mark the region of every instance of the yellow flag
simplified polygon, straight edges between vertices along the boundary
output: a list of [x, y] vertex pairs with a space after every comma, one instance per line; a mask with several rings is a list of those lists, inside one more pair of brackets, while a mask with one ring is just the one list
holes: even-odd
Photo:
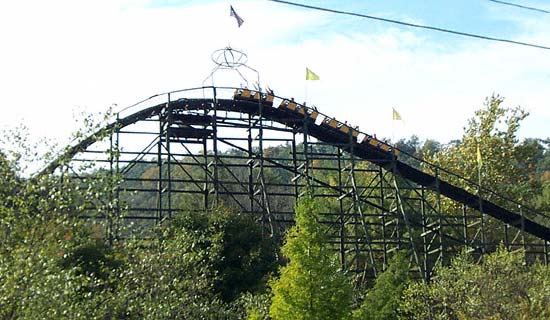
[[306, 80], [320, 80], [319, 76], [317, 75], [312, 71], [308, 68], [306, 66]]
[[400, 114], [393, 108], [392, 107], [393, 113], [393, 120], [402, 120], [402, 118]]
[[479, 145], [477, 145], [477, 158], [478, 166], [481, 168], [483, 164], [480, 150]]

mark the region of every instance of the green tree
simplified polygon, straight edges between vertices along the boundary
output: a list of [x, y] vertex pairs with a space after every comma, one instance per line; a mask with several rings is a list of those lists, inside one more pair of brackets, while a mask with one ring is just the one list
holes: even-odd
[[484, 263], [477, 264], [467, 255], [463, 254], [454, 259], [449, 267], [442, 268], [437, 271], [433, 281], [428, 284], [415, 283], [406, 289], [403, 301], [400, 308], [404, 319], [540, 319], [547, 318], [550, 310], [548, 306], [550, 295], [548, 287], [550, 275], [548, 267], [537, 264], [530, 266], [525, 265], [525, 256], [523, 251], [510, 252], [500, 246], [497, 251], [485, 257]]
[[120, 275], [117, 289], [108, 294], [104, 310], [98, 314], [102, 317], [111, 317], [157, 319], [235, 319], [243, 318], [250, 301], [257, 301], [253, 294], [262, 292], [268, 273], [274, 271], [276, 258], [275, 247], [270, 240], [262, 238], [260, 226], [248, 216], [241, 215], [221, 206], [208, 212], [183, 213], [175, 218], [169, 225], [160, 227], [149, 241], [136, 240], [127, 246], [128, 260], [125, 268]]
[[153, 236], [149, 241], [136, 240], [127, 242], [126, 248], [128, 255], [128, 261], [125, 267], [118, 276], [117, 289], [113, 291], [104, 293], [105, 302], [94, 316], [101, 318], [144, 319], [205, 319], [228, 318], [228, 309], [213, 292], [213, 281], [216, 277], [216, 272], [213, 267], [213, 262], [220, 258], [222, 247], [220, 242], [209, 238], [204, 232], [194, 233], [184, 229], [171, 228], [167, 230], [159, 230], [165, 234]]
[[[529, 207], [540, 192], [540, 184], [533, 179], [535, 173], [534, 160], [540, 157], [540, 149], [537, 143], [528, 140], [520, 144], [517, 135], [521, 121], [529, 114], [519, 107], [510, 108], [503, 106], [504, 99], [497, 95], [487, 99], [483, 108], [475, 112], [475, 116], [470, 119], [461, 140], [444, 146], [437, 154], [426, 153], [428, 161], [436, 164], [445, 170], [437, 170], [430, 166], [428, 170], [443, 180], [466, 190], [473, 194], [479, 194], [485, 199], [514, 212], [518, 211], [518, 205], [506, 199], [512, 199]], [[492, 244], [483, 248], [489, 251], [494, 250], [499, 240], [503, 238], [502, 223], [488, 216], [483, 223], [484, 232], [482, 236], [483, 242]], [[458, 202], [445, 198], [438, 199], [434, 193], [427, 196], [437, 202], [441, 211], [451, 215], [461, 215], [463, 208]], [[525, 210], [530, 219], [538, 219], [529, 210]]]
[[541, 194], [537, 196], [534, 200], [534, 202], [535, 208], [541, 211], [546, 212], [550, 212], [550, 181], [548, 181], [543, 184]]
[[[487, 98], [484, 108], [475, 112], [475, 116], [469, 120], [461, 140], [456, 143], [449, 144], [435, 154], [427, 154], [428, 160], [437, 164], [446, 169], [472, 181], [478, 182], [478, 170], [479, 166], [477, 153], [479, 147], [482, 160], [481, 175], [482, 185], [509, 197], [519, 200], [523, 196], [527, 196], [529, 183], [528, 166], [521, 163], [517, 159], [528, 159], [532, 156], [533, 148], [528, 148], [528, 143], [522, 146], [518, 145], [517, 133], [521, 121], [529, 114], [519, 107], [509, 108], [503, 106], [504, 99], [498, 95]], [[444, 179], [462, 186], [476, 193], [475, 186], [465, 186], [452, 175], [447, 176], [440, 172]]]
[[[28, 178], [24, 162], [31, 163], [36, 160], [35, 147], [26, 145], [25, 134], [14, 133], [11, 135], [2, 137], [14, 142], [10, 144], [14, 150], [0, 151], [0, 171], [3, 177], [0, 187], [0, 319], [20, 318], [27, 319], [45, 318], [50, 319], [69, 318], [83, 318], [101, 303], [101, 293], [111, 287], [110, 274], [116, 274], [116, 269], [119, 264], [104, 247], [102, 243], [92, 236], [92, 230], [76, 217], [86, 212], [81, 200], [87, 198], [101, 197], [103, 187], [99, 187], [100, 180], [97, 180], [98, 187], [78, 190], [63, 173], [32, 178]], [[94, 256], [87, 256], [94, 251]]]
[[343, 271], [337, 257], [328, 246], [326, 235], [319, 221], [319, 208], [309, 195], [300, 200], [296, 208], [296, 225], [290, 229], [286, 237], [286, 242], [282, 248], [283, 255], [289, 260], [288, 264], [280, 269], [280, 277], [269, 282], [273, 293], [270, 315], [273, 319], [345, 319], [350, 317], [352, 290], [349, 280]]
[[410, 278], [408, 262], [405, 258], [404, 254], [400, 253], [392, 257], [390, 261], [389, 267], [376, 278], [374, 287], [368, 292], [366, 297], [360, 308], [354, 312], [354, 319], [361, 319], [384, 320], [397, 319], [398, 313], [398, 308], [401, 302], [403, 292], [407, 286]]
[[210, 240], [212, 244], [220, 244], [219, 259], [212, 260], [212, 267], [216, 273], [216, 278], [213, 284], [215, 292], [226, 302], [232, 301], [244, 292], [254, 292], [263, 289], [268, 274], [276, 271], [277, 263], [277, 249], [273, 239], [264, 236], [260, 224], [254, 221], [251, 216], [237, 213], [225, 207], [220, 206], [210, 212], [184, 213], [174, 221], [174, 228], [194, 234], [202, 234]]
[[107, 245], [102, 221], [86, 222], [76, 217], [83, 214], [105, 216], [114, 205], [108, 201], [113, 181], [104, 171], [91, 169], [84, 178], [77, 182], [65, 173], [47, 174], [32, 179], [21, 176], [18, 153], [0, 152], [0, 172], [4, 177], [0, 183], [0, 319], [22, 318], [27, 319], [141, 318], [150, 319], [236, 319], [245, 317], [247, 304], [236, 297], [244, 293], [255, 294], [265, 289], [267, 275], [276, 269], [276, 248], [272, 241], [263, 237], [260, 226], [248, 216], [236, 214], [222, 208], [205, 213], [185, 214], [150, 231], [148, 239], [128, 239]]

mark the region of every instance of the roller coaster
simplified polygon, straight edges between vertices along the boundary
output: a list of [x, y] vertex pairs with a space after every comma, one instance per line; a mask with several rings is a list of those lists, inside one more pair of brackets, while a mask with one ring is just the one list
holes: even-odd
[[109, 239], [122, 238], [137, 234], [146, 235], [149, 228], [172, 217], [182, 210], [208, 210], [221, 203], [242, 213], [253, 215], [264, 227], [266, 236], [280, 237], [293, 221], [293, 208], [298, 198], [305, 192], [310, 192], [323, 203], [322, 222], [332, 245], [344, 267], [365, 277], [372, 277], [387, 266], [388, 259], [398, 250], [409, 252], [412, 269], [425, 279], [429, 279], [437, 265], [444, 263], [458, 252], [465, 250], [480, 258], [501, 244], [510, 249], [526, 249], [528, 259], [539, 259], [547, 263], [550, 235], [550, 217], [499, 195], [453, 173], [401, 151], [390, 144], [304, 104], [266, 92], [244, 88], [200, 87], [155, 95], [119, 112], [116, 120], [66, 149], [62, 155], [43, 169], [40, 175], [70, 172], [70, 177], [79, 183], [87, 183], [93, 175], [89, 163], [97, 164], [95, 171], [112, 178], [111, 206], [101, 214], [92, 214], [97, 203], [93, 204], [85, 218], [105, 221], [105, 231]]

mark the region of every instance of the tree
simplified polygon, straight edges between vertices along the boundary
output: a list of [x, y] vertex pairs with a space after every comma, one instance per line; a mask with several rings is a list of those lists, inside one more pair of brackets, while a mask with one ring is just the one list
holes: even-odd
[[280, 269], [280, 277], [269, 283], [273, 293], [270, 315], [273, 319], [345, 319], [350, 316], [351, 306], [352, 288], [346, 275], [342, 270], [337, 257], [328, 246], [327, 238], [319, 221], [319, 208], [309, 195], [300, 200], [296, 208], [296, 225], [290, 229], [286, 237], [286, 242], [282, 248], [283, 255], [289, 260], [288, 264]]
[[155, 235], [147, 242], [137, 240], [127, 248], [129, 256], [127, 266], [121, 273], [117, 290], [109, 294], [101, 317], [118, 317], [156, 319], [235, 319], [244, 317], [247, 299], [239, 299], [241, 295], [250, 296], [263, 290], [267, 275], [275, 269], [276, 253], [271, 240], [262, 238], [260, 226], [248, 216], [241, 215], [223, 207], [218, 207], [208, 212], [195, 212], [183, 213], [175, 218], [169, 225], [159, 227]]
[[194, 232], [187, 229], [169, 228], [162, 228], [147, 242], [139, 240], [127, 241], [126, 248], [128, 259], [125, 267], [118, 276], [117, 289], [111, 292], [105, 292], [105, 302], [95, 316], [99, 318], [150, 319], [206, 319], [227, 318], [226, 306], [216, 296], [213, 290], [213, 282], [216, 278], [216, 272], [213, 267], [213, 262], [220, 258], [222, 246], [220, 241], [212, 241], [205, 232]]
[[204, 234], [213, 245], [220, 245], [219, 259], [212, 260], [212, 267], [216, 273], [216, 278], [213, 284], [215, 292], [226, 302], [231, 302], [241, 294], [245, 292], [254, 292], [263, 288], [268, 274], [276, 270], [277, 248], [272, 238], [263, 236], [261, 226], [248, 215], [239, 214], [225, 207], [220, 206], [210, 212], [184, 213], [174, 221], [174, 228], [184, 230], [189, 233], [198, 234]]
[[439, 142], [435, 140], [431, 139], [427, 139], [423, 144], [420, 150], [420, 157], [423, 159], [429, 159], [433, 158], [433, 155], [437, 153], [441, 150], [442, 146], [443, 145]]
[[[263, 237], [261, 228], [250, 216], [237, 214], [221, 207], [207, 212], [183, 214], [174, 220], [166, 221], [154, 228], [148, 229], [146, 238], [107, 241], [104, 232], [108, 226], [105, 220], [85, 221], [77, 217], [85, 215], [108, 217], [117, 203], [110, 196], [119, 181], [105, 170], [90, 164], [78, 179], [71, 179], [70, 170], [58, 170], [52, 175], [46, 171], [32, 178], [26, 176], [20, 159], [33, 162], [35, 154], [32, 147], [26, 146], [22, 135], [12, 135], [18, 142], [10, 145], [27, 148], [21, 151], [0, 150], [0, 288], [0, 319], [24, 318], [29, 319], [91, 318], [96, 319], [239, 319], [244, 317], [247, 310], [255, 308], [265, 314], [265, 308], [257, 308], [269, 295], [265, 292], [267, 275], [276, 269], [276, 245], [268, 238]], [[145, 166], [137, 169], [137, 175], [148, 171]]]
[[525, 265], [525, 256], [523, 251], [508, 252], [502, 245], [494, 253], [487, 255], [483, 263], [474, 263], [470, 256], [463, 254], [453, 259], [451, 265], [437, 270], [435, 279], [429, 284], [413, 284], [406, 289], [403, 302], [400, 307], [402, 317], [408, 319], [542, 319], [548, 317], [550, 310], [548, 303], [550, 299], [550, 293], [548, 289], [550, 274], [548, 267], [537, 264], [530, 266]]
[[543, 184], [541, 194], [536, 197], [534, 201], [535, 207], [537, 209], [544, 212], [550, 212], [550, 181], [548, 181]]
[[[431, 157], [427, 154], [428, 160], [471, 181], [478, 182], [479, 164], [477, 151], [479, 147], [482, 162], [481, 173], [481, 180], [483, 186], [499, 193], [518, 200], [522, 197], [529, 194], [526, 188], [529, 184], [528, 166], [522, 164], [517, 159], [527, 159], [532, 156], [532, 148], [518, 147], [518, 139], [516, 135], [522, 120], [529, 115], [521, 107], [507, 108], [502, 105], [504, 99], [497, 95], [487, 99], [484, 108], [475, 112], [475, 116], [469, 120], [461, 140], [459, 142], [450, 144]], [[466, 188], [473, 192], [477, 192], [472, 185], [464, 186], [464, 181], [457, 181], [456, 177], [449, 175], [442, 178]]]
[[403, 292], [407, 286], [410, 278], [409, 273], [409, 268], [408, 263], [403, 254], [399, 253], [392, 257], [388, 268], [377, 277], [373, 288], [368, 292], [366, 297], [360, 308], [354, 312], [354, 319], [361, 319], [384, 320], [396, 319], [398, 315], [398, 310], [402, 297]]
[[[540, 147], [528, 141], [520, 145], [517, 135], [521, 121], [529, 114], [519, 107], [509, 108], [503, 105], [504, 99], [497, 95], [487, 99], [483, 108], [475, 112], [475, 116], [470, 119], [461, 140], [447, 145], [435, 154], [427, 154], [427, 160], [439, 166], [441, 170], [428, 165], [426, 169], [441, 179], [480, 197], [509, 210], [518, 211], [518, 205], [507, 199], [512, 199], [525, 205], [533, 202], [540, 190], [539, 183], [533, 183], [534, 171], [533, 160], [540, 157]], [[503, 238], [502, 222], [488, 216], [482, 224], [484, 231], [481, 236], [482, 242], [490, 245], [484, 245], [483, 249], [490, 251], [495, 249], [499, 239]], [[450, 215], [462, 215], [464, 207], [459, 203], [447, 198], [439, 198], [433, 193], [427, 196], [437, 202], [441, 212], [445, 212]], [[528, 218], [537, 219], [530, 212]]]
[[101, 196], [103, 187], [79, 190], [67, 179], [60, 179], [62, 174], [32, 178], [26, 177], [22, 159], [31, 162], [36, 159], [34, 148], [25, 144], [24, 134], [14, 133], [6, 138], [15, 139], [14, 143], [10, 144], [15, 150], [0, 151], [0, 172], [3, 178], [0, 184], [0, 318], [23, 318], [27, 319], [42, 318], [81, 318], [101, 303], [101, 294], [109, 285], [109, 274], [115, 274], [118, 263], [103, 246], [92, 237], [90, 230], [81, 220], [72, 218], [85, 212], [79, 200], [89, 197]]

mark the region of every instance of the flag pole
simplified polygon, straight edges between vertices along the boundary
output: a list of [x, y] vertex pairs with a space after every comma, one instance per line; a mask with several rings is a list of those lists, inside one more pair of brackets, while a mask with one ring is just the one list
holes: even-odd
[[307, 67], [306, 68], [306, 73], [305, 82], [306, 80], [305, 89], [305, 99], [307, 102], [307, 90], [308, 86], [307, 82], [310, 80], [318, 80], [320, 79], [318, 75], [317, 75]]
[[308, 95], [308, 69], [306, 66], [306, 70], [305, 85], [305, 94], [304, 101], [308, 102], [307, 101]]
[[481, 214], [482, 242], [481, 253], [483, 254], [486, 250], [486, 238], [484, 228], [485, 230], [485, 214], [483, 209], [482, 188], [482, 172], [483, 162], [479, 145], [479, 141], [476, 141], [476, 155], [478, 167], [478, 192], [479, 210]]
[[394, 122], [398, 120], [401, 121], [403, 121], [401, 116], [396, 110], [393, 106], [392, 108], [392, 123], [391, 127], [392, 137], [392, 142], [395, 143], [395, 127]]
[[483, 162], [479, 145], [479, 143], [480, 142], [476, 141], [476, 156], [478, 171], [478, 182], [480, 189], [481, 187], [481, 172], [483, 164]]
[[305, 100], [307, 103], [308, 93], [308, 82], [309, 81], [305, 80]]
[[394, 114], [393, 116], [394, 109], [392, 109], [392, 115], [391, 128], [392, 136], [391, 140], [392, 140], [391, 142], [394, 146], [395, 144], [395, 127], [394, 122], [395, 124]]

